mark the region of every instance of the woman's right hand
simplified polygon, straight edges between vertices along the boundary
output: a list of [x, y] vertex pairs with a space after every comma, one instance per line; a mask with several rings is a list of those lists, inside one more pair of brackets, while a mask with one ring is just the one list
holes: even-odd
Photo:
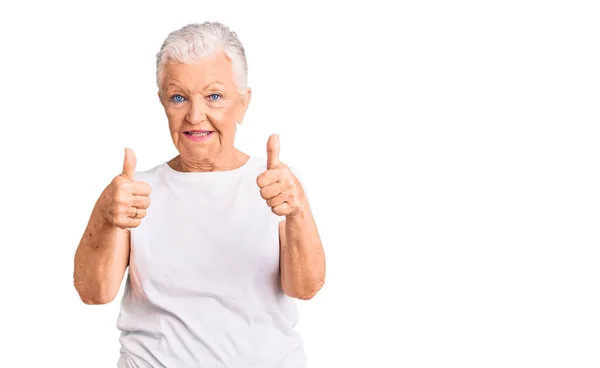
[[115, 226], [124, 229], [138, 227], [141, 223], [141, 219], [146, 216], [146, 211], [150, 204], [150, 199], [151, 187], [145, 182], [139, 181], [135, 181], [134, 176], [136, 165], [136, 158], [134, 152], [130, 149], [126, 147], [123, 168], [123, 172], [115, 177], [102, 193], [98, 201], [98, 209], [101, 215], [111, 226]]

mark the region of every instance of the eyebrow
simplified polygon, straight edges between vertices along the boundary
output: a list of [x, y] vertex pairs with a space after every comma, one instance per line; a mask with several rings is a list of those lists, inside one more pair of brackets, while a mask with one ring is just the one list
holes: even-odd
[[218, 81], [213, 81], [209, 83], [203, 88], [206, 89], [214, 85], [221, 85], [219, 86], [224, 87], [226, 86], [222, 83]]
[[[187, 91], [187, 89], [182, 86], [178, 83], [173, 81], [171, 81], [166, 85], [166, 89], [168, 89], [172, 87], [179, 88]], [[209, 88], [214, 85], [218, 85], [222, 87], [224, 87], [226, 86], [222, 83], [218, 81], [213, 81], [209, 83], [201, 90], [205, 90]]]
[[169, 81], [165, 87], [165, 89], [171, 88], [172, 87], [184, 89], [180, 84], [172, 81]]

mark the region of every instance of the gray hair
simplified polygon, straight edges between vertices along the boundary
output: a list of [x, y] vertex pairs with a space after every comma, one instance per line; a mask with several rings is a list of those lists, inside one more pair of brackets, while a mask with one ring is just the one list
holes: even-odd
[[238, 90], [244, 90], [247, 86], [247, 63], [245, 55], [245, 50], [236, 33], [232, 31], [226, 26], [218, 22], [205, 22], [200, 24], [196, 23], [189, 24], [176, 31], [171, 32], [164, 41], [159, 52], [156, 54], [156, 82], [160, 89], [160, 82], [161, 72], [164, 65], [169, 62], [192, 63], [219, 51], [223, 51], [231, 60], [236, 83]]

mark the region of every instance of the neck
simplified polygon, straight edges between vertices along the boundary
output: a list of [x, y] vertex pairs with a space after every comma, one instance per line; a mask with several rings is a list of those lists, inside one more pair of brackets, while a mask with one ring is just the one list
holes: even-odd
[[248, 160], [249, 156], [235, 149], [231, 152], [215, 158], [187, 158], [181, 155], [174, 158], [168, 163], [174, 170], [182, 172], [204, 172], [227, 171], [236, 169], [242, 166]]

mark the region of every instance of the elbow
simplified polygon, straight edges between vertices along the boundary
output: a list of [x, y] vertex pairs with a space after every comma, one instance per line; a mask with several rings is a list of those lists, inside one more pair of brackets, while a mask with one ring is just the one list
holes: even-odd
[[114, 297], [99, 296], [95, 296], [89, 297], [80, 295], [80, 298], [83, 303], [87, 305], [101, 305], [108, 304], [114, 300]]
[[323, 287], [324, 283], [323, 281], [320, 281], [314, 288], [307, 292], [303, 293], [298, 296], [298, 299], [307, 301], [313, 299]]
[[116, 293], [109, 292], [106, 288], [92, 288], [86, 287], [81, 283], [73, 282], [80, 299], [84, 304], [89, 305], [101, 305], [110, 303], [116, 298]]
[[318, 292], [317, 290], [317, 292], [313, 292], [300, 294], [296, 296], [297, 299], [307, 301], [312, 299]]
[[286, 294], [291, 297], [301, 300], [307, 301], [313, 299], [318, 293], [322, 288], [325, 280], [321, 279], [309, 287], [305, 287]]

